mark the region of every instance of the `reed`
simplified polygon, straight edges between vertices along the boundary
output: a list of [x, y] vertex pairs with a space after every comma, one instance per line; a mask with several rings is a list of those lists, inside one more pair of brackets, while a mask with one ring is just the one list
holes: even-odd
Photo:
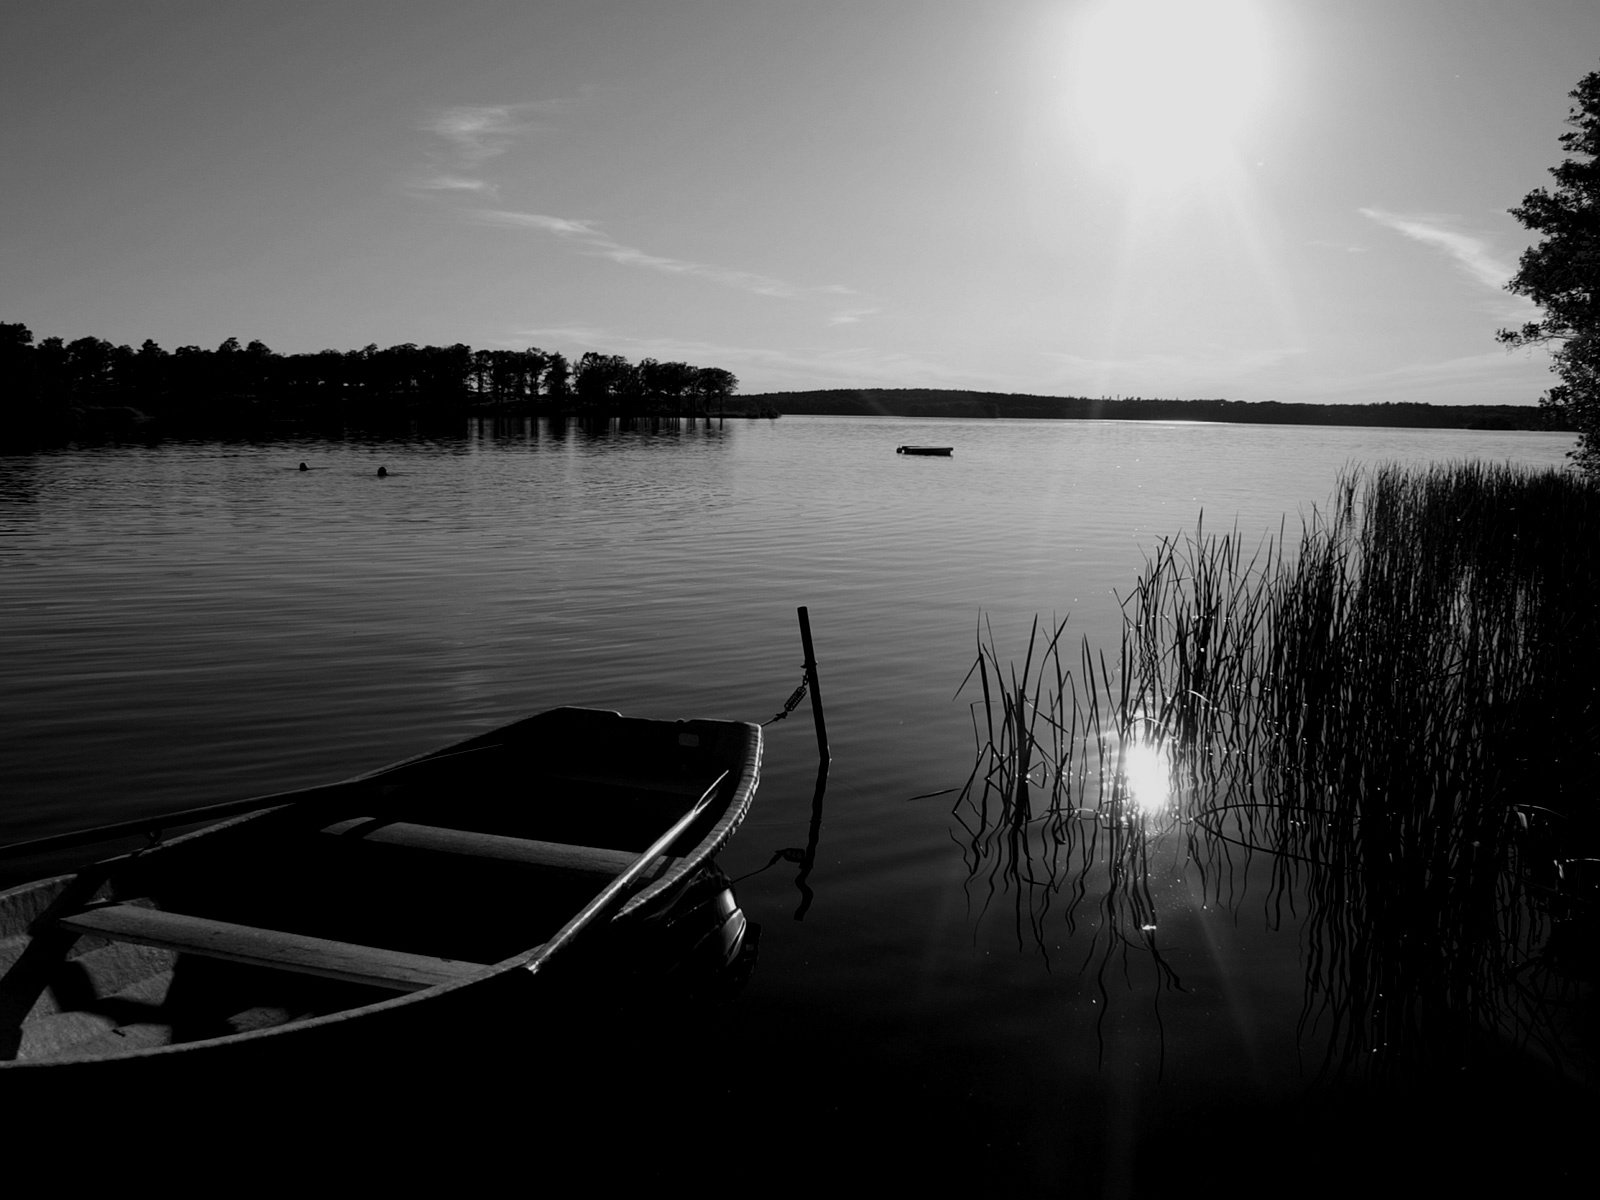
[[1299, 922], [1307, 952], [1303, 1033], [1325, 1043], [1328, 1067], [1402, 1071], [1460, 1059], [1472, 1047], [1507, 1041], [1570, 1060], [1562, 1019], [1592, 968], [1593, 899], [1574, 886], [1600, 847], [1600, 700], [1600, 488], [1573, 474], [1469, 463], [1345, 473], [1327, 510], [1315, 510], [1291, 545], [1283, 529], [1251, 549], [1237, 531], [1172, 538], [1157, 545], [1124, 606], [1123, 638], [1114, 663], [1084, 644], [1070, 669], [1059, 622], [1036, 659], [1037, 625], [1020, 675], [1002, 670], [991, 632], [973, 667], [983, 691], [977, 763], [956, 804], [972, 877], [1017, 887], [1018, 931], [1045, 945], [1044, 912], [1060, 902], [1073, 929], [1094, 869], [1106, 880], [1090, 956], [1139, 945], [1176, 986], [1160, 954], [1149, 864], [1164, 841], [1198, 867], [1207, 897], [1238, 906], [1264, 867], [1269, 918]]

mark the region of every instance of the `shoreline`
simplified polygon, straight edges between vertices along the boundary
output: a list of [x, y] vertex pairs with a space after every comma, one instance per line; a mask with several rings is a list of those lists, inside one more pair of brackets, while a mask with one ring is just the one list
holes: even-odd
[[1573, 432], [1571, 426], [1540, 405], [1437, 405], [1420, 402], [1369, 404], [1342, 404], [1214, 399], [1057, 397], [989, 392], [928, 389], [833, 389], [814, 391], [756, 393], [738, 397], [743, 402], [776, 409], [781, 415], [828, 416], [881, 416], [919, 418], [1090, 420], [1155, 420], [1239, 424], [1316, 425], [1516, 431]]

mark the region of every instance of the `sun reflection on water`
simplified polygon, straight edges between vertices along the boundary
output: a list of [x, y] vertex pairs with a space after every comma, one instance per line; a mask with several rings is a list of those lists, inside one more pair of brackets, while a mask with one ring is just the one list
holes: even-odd
[[1164, 810], [1170, 804], [1172, 791], [1170, 759], [1164, 745], [1141, 737], [1137, 737], [1124, 746], [1120, 772], [1125, 794], [1132, 808], [1141, 814], [1148, 815]]

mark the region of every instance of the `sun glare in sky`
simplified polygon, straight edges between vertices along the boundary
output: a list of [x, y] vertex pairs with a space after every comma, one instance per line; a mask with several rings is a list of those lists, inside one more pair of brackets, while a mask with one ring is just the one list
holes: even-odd
[[1226, 168], [1233, 159], [1235, 138], [1258, 107], [1265, 85], [1266, 61], [1261, 24], [1250, 0], [1107, 0], [1088, 11], [1074, 43], [1074, 114], [1086, 136], [1093, 159], [1104, 167], [1134, 179], [1203, 177]]

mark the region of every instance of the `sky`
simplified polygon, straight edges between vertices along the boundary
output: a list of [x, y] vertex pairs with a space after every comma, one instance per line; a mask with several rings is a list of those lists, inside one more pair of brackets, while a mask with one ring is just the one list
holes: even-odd
[[1493, 335], [1537, 313], [1503, 287], [1532, 238], [1506, 211], [1550, 178], [1574, 85], [1600, 65], [1600, 3], [1595, 0], [391, 0], [6, 0], [0, 13], [0, 318], [47, 336], [214, 347], [231, 336], [285, 353], [413, 342], [648, 357], [732, 370], [745, 393], [821, 388], [957, 388], [1033, 394], [1333, 402], [1534, 403], [1553, 380], [1542, 350], [1505, 351]]

